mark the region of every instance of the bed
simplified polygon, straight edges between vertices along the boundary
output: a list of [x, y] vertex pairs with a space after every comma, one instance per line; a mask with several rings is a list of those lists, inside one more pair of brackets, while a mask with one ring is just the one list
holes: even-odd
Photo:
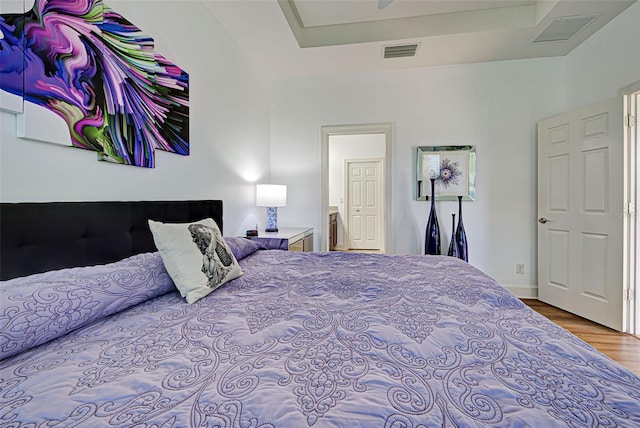
[[562, 328], [531, 310], [488, 276], [463, 261], [443, 256], [411, 256], [345, 253], [299, 253], [267, 249], [245, 238], [224, 238], [243, 273], [190, 305], [178, 292], [149, 231], [147, 220], [181, 223], [211, 217], [222, 230], [222, 201], [124, 202], [9, 204], [0, 205], [0, 257], [2, 304], [0, 316], [0, 427], [396, 427], [640, 427], [640, 378]]

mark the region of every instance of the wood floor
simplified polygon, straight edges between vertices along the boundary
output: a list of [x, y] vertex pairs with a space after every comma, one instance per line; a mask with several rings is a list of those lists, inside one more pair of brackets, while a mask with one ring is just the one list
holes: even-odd
[[534, 299], [523, 299], [523, 302], [536, 311], [571, 332], [603, 353], [624, 366], [639, 376], [640, 376], [640, 340], [638, 337], [618, 332], [547, 304]]

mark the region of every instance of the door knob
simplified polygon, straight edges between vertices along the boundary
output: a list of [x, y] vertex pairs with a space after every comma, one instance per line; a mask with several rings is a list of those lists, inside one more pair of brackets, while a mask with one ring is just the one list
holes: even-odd
[[355, 209], [355, 212], [360, 212], [360, 209]]
[[538, 222], [542, 224], [544, 224], [550, 221], [551, 221], [551, 220], [544, 218], [546, 217], [542, 217], [538, 219]]

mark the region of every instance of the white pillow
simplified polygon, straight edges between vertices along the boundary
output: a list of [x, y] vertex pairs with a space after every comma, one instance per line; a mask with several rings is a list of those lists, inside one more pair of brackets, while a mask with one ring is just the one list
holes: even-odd
[[152, 220], [148, 221], [154, 240], [168, 273], [181, 293], [188, 303], [194, 303], [225, 283], [242, 275], [242, 271], [233, 254], [226, 244], [218, 227], [213, 219], [210, 218], [191, 223], [178, 223], [174, 224], [157, 222]]

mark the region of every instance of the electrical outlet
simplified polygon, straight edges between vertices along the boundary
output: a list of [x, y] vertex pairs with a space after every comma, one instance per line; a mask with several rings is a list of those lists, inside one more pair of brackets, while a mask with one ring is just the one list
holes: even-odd
[[524, 270], [525, 266], [524, 264], [516, 264], [516, 274], [524, 274]]

